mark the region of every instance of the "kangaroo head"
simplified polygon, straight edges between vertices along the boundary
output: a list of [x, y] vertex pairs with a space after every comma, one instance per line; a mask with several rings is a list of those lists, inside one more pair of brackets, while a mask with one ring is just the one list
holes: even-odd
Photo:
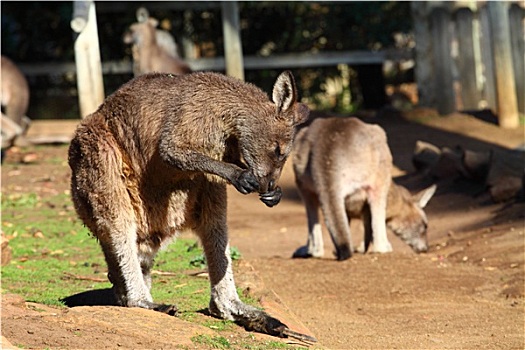
[[262, 114], [247, 127], [240, 140], [242, 157], [259, 182], [259, 192], [263, 193], [274, 189], [279, 178], [283, 167], [292, 148], [292, 144], [296, 130], [296, 126], [307, 119], [309, 112], [308, 107], [304, 104], [297, 102], [297, 92], [294, 78], [290, 71], [285, 71], [279, 75], [273, 87], [272, 102], [256, 113]]
[[396, 205], [398, 207], [394, 214], [390, 216], [387, 221], [387, 226], [416, 252], [426, 252], [428, 248], [427, 230], [428, 224], [427, 216], [423, 209], [427, 204], [436, 191], [436, 185], [433, 185], [413, 195], [404, 187], [398, 186], [399, 200]]
[[123, 38], [123, 42], [127, 44], [138, 44], [145, 41], [155, 37], [155, 32], [157, 27], [159, 23], [157, 19], [150, 17], [142, 21], [134, 23], [129, 27], [129, 30], [124, 33]]

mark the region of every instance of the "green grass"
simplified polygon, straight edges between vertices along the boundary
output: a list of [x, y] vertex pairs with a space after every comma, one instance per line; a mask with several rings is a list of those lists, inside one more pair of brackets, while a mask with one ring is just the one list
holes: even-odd
[[221, 336], [200, 335], [198, 335], [191, 338], [192, 342], [198, 344], [205, 345], [213, 349], [230, 349], [231, 345], [229, 341], [225, 338]]
[[[23, 295], [29, 301], [60, 306], [62, 298], [88, 290], [110, 288], [110, 282], [88, 281], [73, 277], [77, 276], [106, 280], [106, 265], [99, 244], [77, 218], [68, 195], [57, 195], [43, 201], [34, 193], [20, 195], [4, 196], [2, 200], [2, 226], [6, 236], [12, 237], [9, 244], [13, 251], [13, 258], [9, 265], [2, 268], [2, 288], [6, 291]], [[178, 239], [157, 255], [154, 270], [175, 273], [168, 276], [153, 274], [152, 296], [157, 302], [168, 303], [176, 303], [183, 315], [207, 308], [209, 300], [209, 283], [207, 279], [192, 276], [187, 273], [196, 267], [195, 261], [200, 261], [198, 268], [206, 268], [203, 252], [194, 239]], [[239, 256], [238, 250], [235, 255], [237, 260]]]
[[98, 282], [82, 280], [70, 277], [74, 275], [105, 279], [105, 261], [96, 241], [77, 219], [67, 195], [58, 195], [43, 201], [34, 193], [2, 197], [2, 228], [6, 236], [10, 238], [9, 244], [13, 256], [11, 262], [2, 268], [2, 291], [20, 294], [29, 301], [52, 305], [62, 305], [60, 299], [83, 291], [110, 287], [109, 282]]
[[239, 349], [256, 350], [279, 349], [296, 349], [299, 347], [290, 345], [283, 342], [273, 341], [256, 342], [255, 337], [250, 334], [245, 337], [250, 339], [230, 339], [230, 340], [223, 336], [213, 336], [200, 334], [202, 335], [197, 335], [191, 338], [192, 342], [210, 349]]
[[[13, 293], [21, 295], [27, 301], [63, 307], [62, 299], [79, 293], [110, 288], [105, 261], [98, 242], [83, 225], [76, 215], [69, 194], [59, 194], [42, 199], [35, 192], [2, 196], [2, 228], [9, 241], [12, 252], [12, 260], [1, 269], [2, 293]], [[190, 322], [198, 323], [219, 333], [217, 337], [199, 336], [192, 340], [196, 343], [218, 349], [240, 348], [245, 349], [261, 349], [290, 347], [278, 341], [272, 342], [264, 342], [250, 338], [248, 333], [242, 333], [231, 340], [220, 335], [221, 331], [231, 334], [240, 328], [232, 322], [202, 316], [201, 312], [207, 309], [210, 296], [210, 286], [207, 278], [193, 276], [189, 273], [207, 268], [202, 250], [195, 240], [180, 238], [171, 244], [157, 256], [152, 270], [171, 274], [153, 273], [152, 295], [155, 302], [176, 304], [179, 310], [179, 317]], [[254, 298], [247, 297], [239, 290], [239, 295], [244, 302], [257, 307], [261, 307]], [[234, 262], [241, 258], [241, 253], [232, 246], [232, 258]]]

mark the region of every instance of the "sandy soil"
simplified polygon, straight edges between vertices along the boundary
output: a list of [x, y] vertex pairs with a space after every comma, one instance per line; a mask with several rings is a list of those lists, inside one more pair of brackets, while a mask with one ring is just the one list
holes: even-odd
[[[229, 188], [229, 219], [231, 243], [243, 253], [243, 262], [236, 271], [236, 282], [252, 287], [270, 313], [277, 315], [290, 325], [316, 337], [319, 341], [316, 347], [332, 349], [521, 349], [525, 348], [524, 311], [524, 202], [493, 203], [482, 185], [469, 182], [461, 178], [446, 178], [439, 181], [416, 175], [410, 160], [416, 140], [423, 140], [441, 147], [458, 145], [475, 150], [519, 147], [524, 141], [523, 130], [506, 131], [466, 115], [456, 114], [446, 117], [424, 118], [424, 125], [390, 115], [365, 120], [382, 125], [387, 132], [396, 168], [396, 181], [415, 191], [436, 182], [439, 188], [428, 206], [430, 252], [417, 255], [396, 237], [388, 233], [394, 253], [355, 255], [347, 261], [335, 262], [330, 239], [324, 231], [326, 252], [324, 259], [291, 259], [292, 252], [306, 241], [306, 215], [295, 188], [290, 162], [285, 168], [281, 181], [285, 196], [279, 206], [269, 209], [254, 195], [244, 196]], [[213, 334], [213, 330], [153, 312], [104, 306], [71, 308], [65, 312], [42, 305], [33, 305], [14, 295], [2, 295], [2, 335], [13, 344], [24, 344], [24, 348], [193, 348], [189, 338], [195, 334]], [[2, 173], [2, 194], [27, 189], [49, 192], [49, 188], [67, 187], [68, 169], [55, 164], [44, 170], [36, 164], [22, 167], [16, 177]], [[65, 148], [46, 147], [39, 149], [38, 157], [65, 157]], [[27, 180], [48, 174], [57, 180], [46, 189], [41, 183]], [[353, 238], [357, 243], [362, 236], [357, 222], [352, 222]], [[23, 154], [9, 153], [6, 162], [17, 162]], [[412, 113], [411, 118], [416, 119], [425, 114]], [[239, 327], [237, 334], [248, 333]]]

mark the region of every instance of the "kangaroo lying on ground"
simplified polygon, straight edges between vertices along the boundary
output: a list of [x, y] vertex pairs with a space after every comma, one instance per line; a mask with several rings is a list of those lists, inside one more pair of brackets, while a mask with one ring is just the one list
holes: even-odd
[[23, 136], [29, 127], [31, 121], [26, 115], [29, 105], [30, 92], [28, 83], [24, 75], [12, 60], [4, 56], [1, 56], [1, 88], [0, 92], [1, 104], [5, 111], [1, 114], [2, 151], [12, 146], [18, 137]]
[[427, 219], [423, 209], [435, 192], [436, 186], [432, 186], [414, 196], [405, 188], [394, 183], [391, 177], [392, 157], [384, 130], [377, 125], [367, 124], [356, 118], [331, 117], [314, 119], [311, 124], [298, 131], [294, 144], [293, 157], [293, 166], [297, 186], [306, 208], [308, 220], [308, 243], [296, 250], [293, 257], [322, 257], [324, 253], [322, 234], [317, 211], [320, 207], [336, 250], [337, 260], [344, 260], [352, 256], [352, 250], [349, 220], [360, 216], [363, 220], [365, 236], [363, 247], [359, 250], [366, 252], [372, 240], [375, 252], [383, 253], [393, 251], [387, 237], [386, 224], [417, 252], [427, 251]]
[[141, 307], [175, 315], [177, 306], [156, 304], [151, 298], [151, 271], [156, 253], [181, 231], [191, 228], [200, 239], [208, 266], [211, 288], [210, 313], [220, 318], [236, 321], [249, 329], [280, 336], [295, 335], [281, 322], [262, 311], [241, 302], [236, 291], [232, 269], [226, 221], [227, 199], [226, 186], [229, 182], [242, 194], [258, 192], [261, 201], [270, 207], [279, 203], [282, 193], [281, 188], [276, 185], [291, 148], [297, 125], [307, 118], [309, 111], [306, 105], [297, 102], [297, 92], [292, 74], [286, 70], [276, 79], [271, 102], [265, 93], [255, 86], [221, 74], [200, 72], [184, 75], [152, 73], [131, 80], [106, 99], [96, 112], [83, 119], [76, 131], [69, 148], [69, 164], [71, 168], [71, 194], [77, 214], [99, 241], [105, 256], [111, 281], [119, 304], [130, 307]]
[[151, 17], [149, 17], [140, 22], [135, 23], [130, 26], [130, 30], [124, 34], [123, 41], [127, 44], [132, 44], [132, 50], [134, 65], [134, 75], [138, 76], [142, 74], [153, 72], [161, 72], [177, 74], [187, 74], [193, 72], [188, 64], [181, 59], [176, 51], [176, 45], [173, 39], [169, 33], [156, 29], [159, 21]]

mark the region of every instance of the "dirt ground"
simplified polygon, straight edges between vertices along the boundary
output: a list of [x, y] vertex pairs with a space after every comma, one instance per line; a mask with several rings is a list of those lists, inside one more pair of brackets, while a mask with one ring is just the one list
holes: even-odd
[[[392, 115], [364, 118], [369, 122], [381, 124], [387, 131], [396, 169], [396, 181], [415, 191], [437, 182], [438, 190], [426, 208], [429, 221], [429, 253], [417, 254], [389, 232], [394, 252], [387, 254], [357, 254], [347, 261], [335, 261], [329, 236], [325, 230], [325, 259], [291, 259], [293, 251], [306, 242], [306, 215], [295, 188], [290, 161], [286, 166], [280, 182], [284, 192], [283, 200], [275, 208], [268, 208], [254, 195], [242, 195], [229, 188], [229, 226], [232, 245], [240, 250], [244, 259], [236, 272], [236, 281], [262, 297], [264, 307], [291, 327], [314, 336], [319, 340], [315, 347], [333, 349], [525, 349], [524, 308], [524, 224], [525, 202], [493, 203], [482, 185], [469, 182], [459, 177], [435, 180], [415, 174], [411, 161], [416, 140], [423, 140], [441, 147], [461, 146], [478, 151], [501, 148], [517, 148], [525, 142], [523, 130], [505, 131], [490, 123], [462, 114], [431, 118], [424, 112], [410, 114], [419, 124]], [[27, 303], [18, 296], [2, 295], [2, 335], [13, 344], [24, 344], [26, 348], [156, 348], [194, 348], [189, 338], [195, 334], [213, 334], [213, 330], [164, 315], [143, 310], [112, 307], [76, 307], [63, 312], [46, 306]], [[68, 187], [68, 168], [51, 163], [48, 170], [36, 164], [25, 166], [14, 177], [2, 172], [2, 194], [25, 190], [31, 187], [43, 195]], [[37, 157], [66, 157], [66, 147], [43, 147]], [[357, 222], [352, 222], [353, 236], [356, 243], [362, 238]], [[6, 162], [17, 162], [23, 154], [9, 153]], [[44, 183], [29, 180], [48, 176], [56, 181]], [[91, 335], [81, 337], [74, 332]], [[239, 327], [238, 333], [248, 333]]]

